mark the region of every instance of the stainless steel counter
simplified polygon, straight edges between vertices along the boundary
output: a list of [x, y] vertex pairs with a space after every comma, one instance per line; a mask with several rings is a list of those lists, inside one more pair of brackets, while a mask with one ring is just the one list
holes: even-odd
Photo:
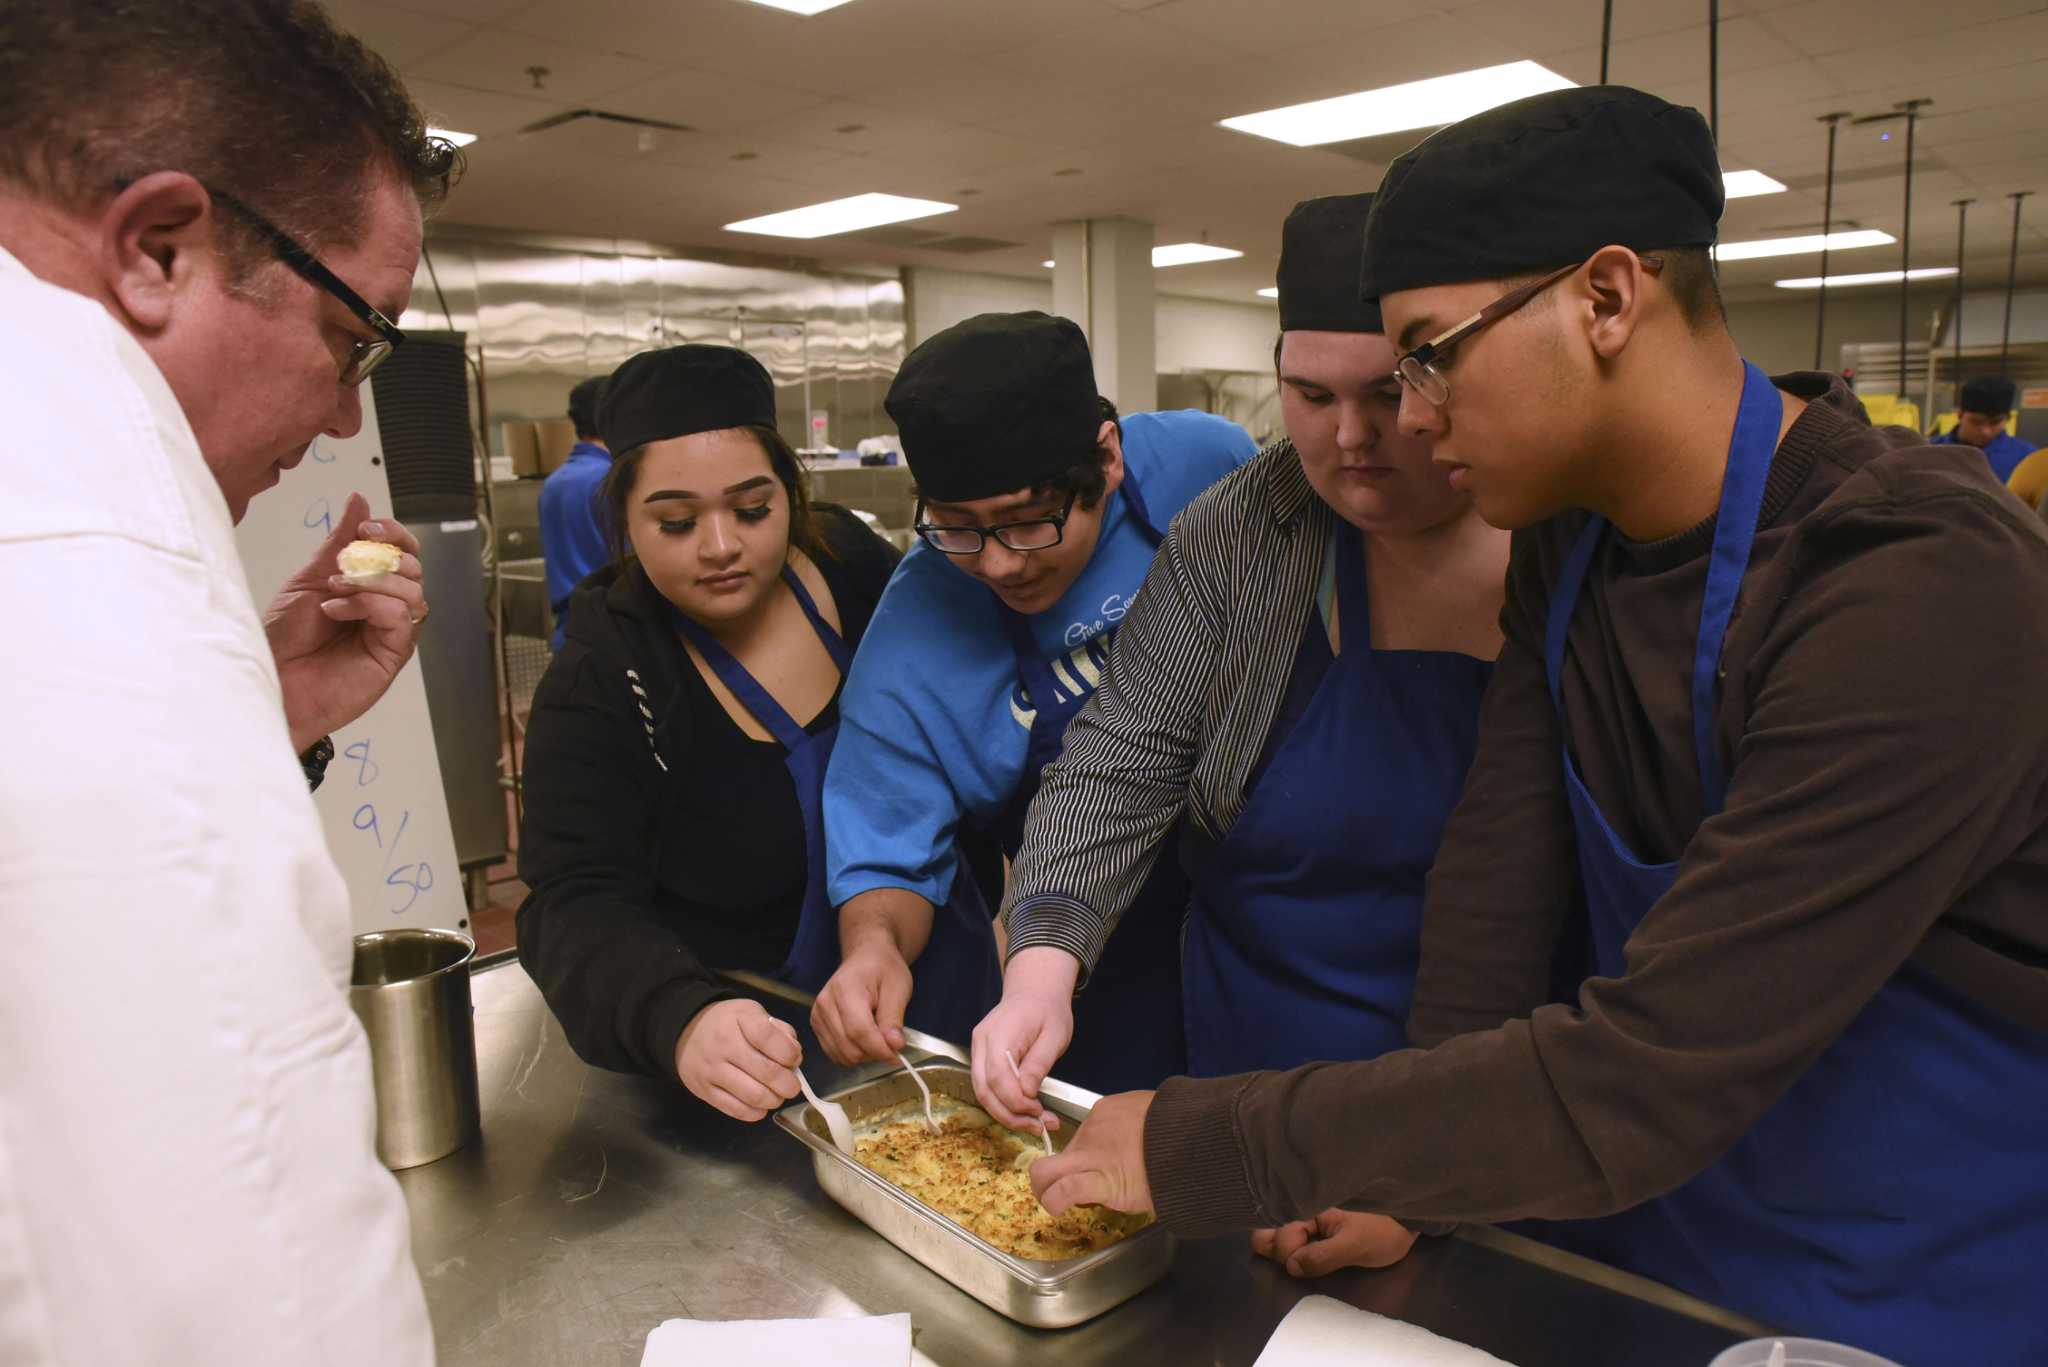
[[[910, 1312], [919, 1361], [948, 1366], [1058, 1361], [1063, 1367], [1139, 1363], [1250, 1364], [1293, 1302], [1312, 1291], [1419, 1324], [1525, 1367], [1703, 1367], [1718, 1350], [1761, 1328], [1658, 1287], [1489, 1229], [1422, 1243], [1400, 1266], [1380, 1272], [1349, 1271], [1306, 1284], [1251, 1256], [1242, 1238], [1184, 1243], [1166, 1281], [1120, 1308], [1075, 1329], [1021, 1329], [954, 1289], [858, 1223], [817, 1190], [806, 1150], [769, 1124], [741, 1125], [653, 1082], [590, 1069], [575, 1056], [524, 971], [511, 963], [474, 976], [483, 1137], [445, 1160], [398, 1174], [412, 1213], [414, 1246], [445, 1367], [636, 1367], [647, 1333], [666, 1317], [756, 1318]], [[863, 1074], [832, 1069], [795, 1006], [769, 1001], [770, 1009], [799, 1026], [813, 1084], [828, 1092]]]

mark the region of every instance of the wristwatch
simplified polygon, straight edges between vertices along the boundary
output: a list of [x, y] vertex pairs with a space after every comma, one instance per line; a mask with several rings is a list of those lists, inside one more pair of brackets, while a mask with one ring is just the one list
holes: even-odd
[[305, 778], [309, 785], [309, 791], [316, 791], [322, 782], [327, 767], [336, 753], [330, 736], [323, 736], [298, 757]]

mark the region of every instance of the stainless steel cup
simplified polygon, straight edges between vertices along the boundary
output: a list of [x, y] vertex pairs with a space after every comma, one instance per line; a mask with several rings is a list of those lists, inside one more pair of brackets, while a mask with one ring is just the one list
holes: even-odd
[[355, 939], [350, 1003], [369, 1036], [377, 1111], [376, 1153], [388, 1168], [397, 1170], [433, 1162], [467, 1143], [479, 1130], [479, 1096], [469, 976], [475, 945], [468, 936], [448, 930], [404, 929], [359, 935]]

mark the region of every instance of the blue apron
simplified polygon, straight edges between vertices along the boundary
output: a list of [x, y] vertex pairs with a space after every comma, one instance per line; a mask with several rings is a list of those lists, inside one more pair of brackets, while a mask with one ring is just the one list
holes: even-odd
[[[1407, 1045], [1406, 1024], [1418, 966], [1424, 883], [1475, 752], [1480, 702], [1493, 666], [1456, 652], [1379, 650], [1372, 648], [1362, 535], [1340, 518], [1336, 546], [1337, 598], [1346, 647], [1330, 663], [1303, 713], [1277, 745], [1229, 833], [1197, 855], [1182, 957], [1188, 1058], [1195, 1077], [1291, 1067], [1319, 1059], [1364, 1060]], [[1318, 614], [1311, 614], [1308, 631], [1325, 631]]]
[[[1845, 1341], [1917, 1367], [2040, 1367], [2048, 1356], [2048, 1038], [1982, 1012], [1909, 963], [1882, 988], [1842, 1035], [1723, 1158], [1673, 1192], [1608, 1218], [1552, 1224], [1544, 1237], [1795, 1332]], [[1713, 731], [1721, 648], [1751, 549], [1782, 413], [1777, 393], [1760, 369], [1748, 366], [1716, 524], [1692, 672], [1694, 734], [1706, 818], [1723, 809], [1727, 783]], [[1624, 949], [1633, 930], [1676, 880], [1677, 864], [1643, 864], [1616, 836], [1580, 779], [1566, 744], [1563, 760], [1599, 975], [1625, 975]], [[1563, 726], [1561, 676], [1572, 612], [1606, 524], [1594, 517], [1575, 544], [1550, 602], [1546, 649], [1550, 688]]]
[[[1185, 1068], [1177, 945], [1187, 902], [1187, 879], [1168, 841], [1148, 877], [1107, 942], [1085, 990], [1075, 999], [1073, 1042], [1053, 1071], [1058, 1078], [1105, 1094], [1151, 1088]], [[1061, 756], [1067, 727], [1093, 692], [1061, 688], [1040, 651], [1028, 617], [995, 600], [1013, 647], [1020, 681], [1036, 713], [1029, 734], [1025, 776], [995, 825], [1005, 855], [1014, 860], [1020, 847], [1028, 808], [1038, 789], [1043, 768]], [[1119, 491], [1136, 528], [1155, 548], [1164, 540], [1128, 470]], [[1107, 664], [1107, 647], [1089, 643], [1090, 659], [1097, 669]]]
[[[808, 992], [816, 993], [841, 963], [837, 913], [826, 897], [822, 793], [828, 763], [838, 732], [837, 720], [814, 735], [801, 726], [714, 637], [671, 605], [675, 625], [745, 708], [786, 749], [786, 764], [803, 818], [808, 863], [804, 899], [797, 929], [786, 961], [772, 976]], [[913, 992], [905, 1023], [948, 1040], [966, 1040], [977, 1022], [1000, 998], [1000, 973], [991, 921], [984, 907], [977, 918], [949, 909], [935, 916], [930, 940], [913, 967]], [[839, 634], [824, 620], [800, 579], [785, 565], [782, 575], [843, 679], [852, 656]]]

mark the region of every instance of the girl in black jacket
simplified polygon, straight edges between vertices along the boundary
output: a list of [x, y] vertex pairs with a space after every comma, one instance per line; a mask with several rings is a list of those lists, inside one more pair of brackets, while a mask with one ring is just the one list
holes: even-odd
[[715, 968], [746, 968], [815, 989], [838, 963], [836, 922], [822, 900], [815, 790], [837, 725], [840, 680], [898, 556], [845, 509], [809, 505], [795, 455], [775, 432], [773, 382], [755, 359], [728, 347], [686, 346], [635, 356], [614, 375], [599, 421], [616, 461], [602, 493], [620, 562], [588, 578], [572, 597], [564, 645], [538, 688], [527, 736], [519, 872], [532, 891], [518, 913], [519, 953], [580, 1057], [600, 1066], [676, 1079], [702, 1100], [742, 1120], [756, 1120], [798, 1093], [799, 1044], [791, 1028], [722, 985]]

